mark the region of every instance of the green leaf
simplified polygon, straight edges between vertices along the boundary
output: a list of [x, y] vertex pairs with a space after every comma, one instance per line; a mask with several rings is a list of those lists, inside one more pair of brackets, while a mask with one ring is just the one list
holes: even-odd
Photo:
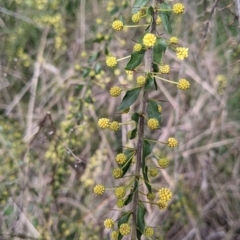
[[150, 101], [149, 99], [147, 108], [148, 118], [154, 118], [158, 120], [160, 126], [161, 122], [161, 113], [159, 113], [158, 109], [158, 105], [155, 101], [151, 100]]
[[136, 112], [132, 114], [131, 119], [136, 122], [136, 127], [132, 130], [128, 132], [128, 135], [129, 139], [134, 139], [137, 135], [137, 126], [140, 114], [139, 116], [139, 113], [136, 113]]
[[152, 193], [152, 188], [149, 182], [148, 173], [148, 168], [146, 165], [145, 168], [142, 169], [144, 181], [146, 186], [147, 187], [149, 192]]
[[123, 98], [121, 103], [119, 107], [118, 106], [118, 110], [122, 111], [126, 109], [132, 105], [136, 100], [137, 99], [139, 94], [141, 90], [141, 87], [137, 88], [135, 88], [131, 90], [128, 90]]
[[155, 73], [159, 72], [159, 69], [158, 64], [154, 63], [153, 64], [153, 72], [157, 72]]
[[147, 15], [151, 17], [151, 22], [150, 20], [149, 24], [145, 30], [146, 32], [152, 23], [153, 21], [154, 10], [152, 6], [151, 6], [147, 9], [146, 14]]
[[132, 52], [130, 59], [127, 64], [125, 68], [125, 70], [133, 70], [138, 66], [140, 65], [142, 61], [144, 56], [145, 50], [142, 50], [138, 52]]
[[154, 86], [154, 80], [149, 73], [146, 80], [145, 89], [146, 90], [148, 90]]
[[123, 177], [128, 170], [131, 165], [131, 161], [132, 163], [131, 159], [133, 158], [134, 154], [133, 154], [135, 150], [131, 149], [128, 149], [124, 151], [124, 153], [127, 157], [127, 163], [122, 167], [123, 175]]
[[146, 165], [146, 157], [151, 154], [153, 146], [146, 140], [144, 140], [143, 147], [143, 154], [142, 169], [144, 180], [145, 183], [147, 188], [148, 188], [149, 192], [152, 192], [151, 185], [149, 184], [148, 175], [147, 176], [148, 172], [148, 169]]
[[141, 240], [142, 233], [137, 229], [137, 239], [140, 240]]
[[136, 138], [137, 134], [137, 128], [134, 129], [128, 132], [128, 138], [131, 140], [135, 138]]
[[138, 186], [138, 181], [136, 178], [135, 181], [134, 186], [130, 193], [126, 199], [124, 203], [124, 205], [128, 205], [132, 200], [133, 195], [136, 190], [137, 190]]
[[142, 235], [144, 233], [145, 225], [145, 221], [144, 217], [145, 219], [146, 210], [145, 206], [140, 202], [137, 209], [137, 228]]
[[14, 211], [14, 210], [13, 206], [8, 206], [5, 210], [3, 214], [5, 216], [10, 216]]
[[150, 141], [144, 140], [143, 147], [143, 159], [145, 159], [149, 154], [150, 156], [150, 154], [152, 151], [153, 146], [148, 142]]
[[97, 52], [97, 53], [90, 56], [88, 60], [89, 63], [91, 63], [98, 59], [101, 54], [101, 51]]
[[158, 87], [155, 77], [154, 78], [154, 82], [155, 90], [159, 89], [158, 88]]
[[163, 56], [163, 54], [166, 50], [167, 46], [166, 41], [164, 39], [158, 38], [153, 48], [153, 59], [154, 63], [160, 64]]
[[[159, 14], [160, 18], [161, 17], [163, 25], [165, 29], [169, 34], [170, 32], [171, 34], [172, 30], [170, 23], [170, 19], [171, 11], [160, 11]], [[161, 9], [171, 10], [171, 6], [165, 3], [161, 3], [160, 6]]]
[[137, 13], [140, 9], [141, 8], [145, 6], [149, 1], [150, 0], [135, 0], [135, 2], [132, 9], [132, 14]]

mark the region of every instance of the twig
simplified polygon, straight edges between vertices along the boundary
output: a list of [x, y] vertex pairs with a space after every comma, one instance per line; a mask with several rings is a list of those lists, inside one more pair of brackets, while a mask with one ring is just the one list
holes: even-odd
[[[145, 120], [143, 116], [146, 112], [147, 100], [148, 98], [147, 91], [141, 90], [140, 101], [140, 113], [143, 114], [139, 117], [138, 130], [137, 152], [136, 154], [137, 156], [135, 172], [136, 181], [138, 181], [142, 162], [143, 152], [144, 130], [144, 122]], [[132, 209], [132, 229], [131, 238], [132, 240], [136, 240], [137, 238], [137, 225], [136, 227], [137, 219], [137, 214], [139, 199], [138, 195], [138, 191], [135, 191], [134, 196], [133, 194]], [[152, 70], [153, 56], [153, 50], [150, 48], [146, 50], [144, 58], [145, 62], [145, 72], [151, 72]], [[155, 33], [156, 31], [156, 27], [155, 14], [154, 14], [152, 23], [150, 27], [151, 27], [150, 31], [151, 33]], [[152, 3], [155, 8], [157, 2], [158, 1], [154, 0], [153, 1]]]

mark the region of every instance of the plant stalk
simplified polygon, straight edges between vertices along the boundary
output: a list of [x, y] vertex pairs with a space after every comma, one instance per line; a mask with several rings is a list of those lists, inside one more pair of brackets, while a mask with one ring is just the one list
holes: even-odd
[[[141, 114], [140, 118], [139, 116], [138, 129], [137, 151], [136, 156], [137, 156], [135, 172], [135, 177], [138, 182], [142, 163], [143, 149], [144, 134], [144, 130], [145, 120], [144, 115], [146, 115], [147, 102], [148, 98], [148, 93], [143, 88], [140, 94], [140, 105], [139, 109]], [[132, 225], [131, 240], [136, 240], [137, 238], [137, 213], [138, 209], [139, 197], [138, 195], [139, 191], [135, 191], [135, 192], [133, 196], [132, 207]], [[145, 73], [152, 72], [153, 54], [153, 50], [154, 49], [150, 48], [146, 50], [144, 58], [145, 64]], [[154, 34], [156, 33], [156, 13], [154, 13], [153, 19], [152, 23], [150, 27], [150, 32]], [[152, 6], [155, 7], [157, 3], [157, 0], [153, 0], [152, 2]]]

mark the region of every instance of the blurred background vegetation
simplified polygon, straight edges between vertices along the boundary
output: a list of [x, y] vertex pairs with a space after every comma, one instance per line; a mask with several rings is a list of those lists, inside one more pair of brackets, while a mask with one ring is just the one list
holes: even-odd
[[[120, 115], [117, 110], [120, 99], [110, 98], [108, 91], [116, 83], [126, 88], [135, 81], [137, 74], [126, 75], [123, 64], [113, 71], [105, 68], [105, 58], [108, 53], [120, 58], [130, 54], [135, 41], [143, 33], [143, 29], [133, 29], [114, 34], [110, 26], [114, 19], [122, 18], [126, 24], [131, 24], [131, 7], [134, 1], [80, 0], [1, 0], [0, 7], [0, 166], [0, 239], [55, 239], [59, 240], [110, 239], [109, 234], [103, 227], [103, 220], [107, 217], [118, 218], [120, 211], [116, 207], [116, 200], [111, 191], [100, 197], [93, 196], [93, 186], [97, 183], [103, 183], [107, 187], [118, 186], [113, 181], [111, 174], [116, 153], [129, 144], [126, 135], [132, 126], [124, 126], [116, 133], [99, 130], [96, 123], [99, 117], [108, 117], [113, 120], [126, 122], [131, 117], [127, 114]], [[203, 0], [197, 1], [183, 0], [186, 10], [185, 14], [178, 17], [172, 15], [173, 27], [173, 35], [179, 37], [181, 45], [190, 49], [189, 58], [183, 62], [176, 59], [174, 52], [167, 50], [164, 62], [172, 67], [168, 79], [177, 80], [184, 77], [191, 82], [191, 89], [185, 92], [179, 92], [170, 85], [159, 82], [159, 90], [152, 93], [151, 97], [163, 100], [162, 129], [153, 136], [161, 141], [174, 134], [181, 144], [173, 153], [159, 146], [154, 146], [154, 152], [158, 155], [168, 155], [171, 163], [167, 170], [162, 170], [152, 181], [156, 187], [171, 186], [174, 191], [174, 197], [168, 209], [164, 211], [149, 206], [146, 222], [156, 230], [155, 239], [202, 239], [206, 240], [221, 239], [240, 239], [240, 195], [239, 191], [240, 181], [240, 83], [239, 79], [240, 73], [239, 62], [240, 58], [239, 31], [235, 6], [231, 0]], [[166, 40], [170, 37], [160, 25], [157, 30]], [[154, 158], [150, 158], [152, 167], [156, 165]]]

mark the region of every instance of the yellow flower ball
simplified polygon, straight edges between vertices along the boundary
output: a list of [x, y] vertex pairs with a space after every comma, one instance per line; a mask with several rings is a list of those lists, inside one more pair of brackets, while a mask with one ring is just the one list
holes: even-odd
[[169, 164], [169, 160], [165, 158], [162, 158], [158, 160], [158, 163], [161, 168], [166, 168]]
[[114, 240], [118, 240], [118, 232], [117, 231], [113, 231], [111, 235], [111, 239]]
[[153, 228], [152, 228], [148, 226], [147, 226], [144, 231], [144, 235], [147, 237], [149, 237], [153, 236], [154, 232]]
[[121, 168], [115, 168], [112, 173], [113, 177], [116, 179], [121, 178], [123, 176], [123, 172]]
[[178, 82], [178, 83], [177, 87], [182, 90], [185, 90], [190, 88], [190, 84], [189, 81], [188, 81], [185, 79], [180, 79]]
[[137, 84], [141, 86], [143, 86], [146, 82], [146, 78], [145, 77], [141, 75], [142, 76], [138, 76], [137, 79]]
[[143, 38], [143, 44], [148, 48], [149, 48], [153, 47], [156, 42], [157, 39], [155, 35], [151, 33], [147, 33]]
[[123, 198], [124, 197], [126, 193], [126, 189], [123, 187], [119, 187], [115, 189], [115, 196], [118, 198]]
[[114, 97], [116, 97], [120, 95], [122, 91], [122, 89], [120, 87], [116, 86], [115, 86], [111, 88], [110, 91], [110, 95]]
[[177, 47], [176, 50], [176, 55], [178, 59], [183, 60], [188, 57], [188, 48], [181, 47]]
[[155, 194], [153, 193], [148, 193], [147, 195], [147, 199], [151, 201], [153, 201], [155, 197]]
[[132, 15], [132, 18], [131, 18], [134, 23], [138, 23], [139, 22], [141, 17], [140, 16], [139, 12], [137, 13]]
[[124, 206], [124, 204], [125, 200], [121, 198], [122, 199], [118, 199], [116, 203], [117, 207], [119, 208], [123, 208]]
[[126, 155], [123, 153], [119, 153], [116, 157], [115, 159], [117, 163], [121, 165], [125, 163], [127, 159]]
[[178, 39], [177, 37], [173, 36], [171, 38], [170, 36], [169, 42], [172, 44], [177, 44], [179, 40]]
[[149, 175], [152, 177], [156, 177], [158, 173], [158, 172], [157, 168], [152, 168], [147, 171], [149, 171]]
[[165, 65], [161, 65], [160, 68], [160, 72], [164, 74], [168, 74], [170, 71], [170, 66], [166, 64]]
[[140, 43], [136, 43], [133, 48], [134, 51], [137, 52], [141, 51], [142, 49], [142, 45]]
[[109, 119], [107, 118], [102, 118], [98, 120], [98, 125], [99, 127], [104, 129], [109, 127]]
[[163, 210], [167, 208], [168, 204], [166, 201], [159, 200], [157, 203], [158, 206], [160, 210]]
[[124, 223], [120, 225], [119, 232], [124, 236], [129, 234], [131, 230], [131, 228], [129, 224], [125, 223]]
[[152, 130], [159, 128], [159, 124], [158, 120], [154, 118], [150, 118], [147, 123], [148, 127]]
[[117, 31], [121, 31], [122, 30], [124, 26], [123, 22], [119, 20], [115, 20], [112, 24], [112, 28]]
[[160, 189], [158, 195], [159, 193], [159, 198], [161, 201], [165, 201], [166, 202], [170, 201], [172, 197], [172, 193], [170, 189], [166, 188], [162, 188]]
[[184, 11], [184, 5], [181, 3], [177, 3], [173, 5], [172, 11], [176, 14], [182, 14]]
[[177, 146], [178, 144], [178, 142], [175, 138], [171, 137], [168, 139], [168, 144], [167, 142], [168, 147], [173, 148]]
[[102, 185], [96, 185], [94, 188], [94, 193], [100, 195], [102, 195], [104, 193], [105, 189], [106, 188]]
[[114, 220], [109, 218], [105, 220], [104, 223], [105, 228], [110, 228], [108, 229], [113, 228], [114, 224]]
[[110, 130], [115, 131], [119, 130], [120, 126], [120, 124], [116, 121], [112, 121], [114, 122], [111, 122], [109, 126]]
[[110, 67], [115, 67], [117, 65], [117, 61], [116, 57], [110, 56], [109, 55], [106, 59], [106, 65]]

